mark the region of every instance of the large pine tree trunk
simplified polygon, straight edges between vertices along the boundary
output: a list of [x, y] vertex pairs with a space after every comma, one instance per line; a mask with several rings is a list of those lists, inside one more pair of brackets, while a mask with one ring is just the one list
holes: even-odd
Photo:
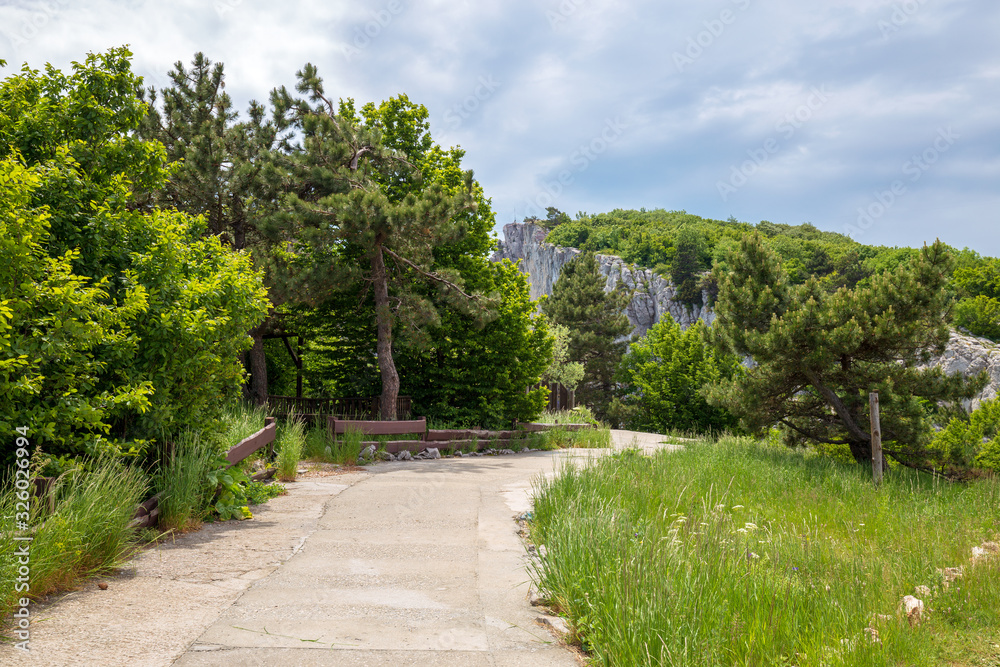
[[383, 420], [396, 420], [396, 406], [400, 383], [399, 378], [394, 362], [392, 351], [391, 311], [388, 293], [388, 280], [381, 245], [376, 244], [372, 256], [372, 273], [374, 284], [374, 293], [376, 309], [377, 339], [377, 356], [382, 382], [382, 392], [380, 402], [380, 412]]
[[253, 346], [249, 352], [250, 389], [249, 398], [255, 405], [262, 406], [267, 404], [268, 388], [266, 362], [263, 343], [263, 323], [250, 332], [253, 339]]
[[855, 441], [849, 441], [849, 447], [852, 455], [856, 462], [861, 464], [870, 463], [872, 459], [871, 444], [870, 442]]

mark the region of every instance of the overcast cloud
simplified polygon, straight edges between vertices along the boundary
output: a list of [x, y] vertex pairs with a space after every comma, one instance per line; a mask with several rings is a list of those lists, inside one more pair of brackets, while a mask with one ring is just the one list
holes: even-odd
[[163, 85], [169, 67], [199, 51], [226, 65], [227, 90], [242, 109], [251, 98], [265, 101], [273, 86], [294, 84], [294, 74], [306, 62], [316, 63], [331, 95], [375, 102], [403, 92], [430, 109], [433, 137], [444, 146], [461, 145], [503, 224], [555, 206], [571, 214], [620, 208], [681, 209], [710, 218], [812, 224], [878, 245], [919, 245], [934, 238], [999, 256], [1000, 166], [1000, 4], [992, 0], [828, 0], [822, 3], [754, 0], [667, 3], [650, 0], [383, 0], [343, 3], [212, 0], [170, 2], [49, 0], [45, 2], [0, 2], [0, 55], [13, 70], [22, 64], [66, 66], [86, 53], [128, 43], [135, 54], [134, 67], [151, 85]]

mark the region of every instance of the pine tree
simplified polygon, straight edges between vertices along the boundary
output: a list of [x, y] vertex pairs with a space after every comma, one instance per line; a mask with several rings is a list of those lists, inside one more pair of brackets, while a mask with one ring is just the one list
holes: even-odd
[[[225, 89], [224, 63], [214, 63], [200, 52], [195, 54], [189, 70], [179, 60], [168, 75], [173, 85], [160, 90], [151, 87], [141, 93], [148, 110], [137, 132], [143, 139], [162, 143], [172, 166], [171, 179], [160, 188], [137, 193], [145, 207], [173, 208], [196, 215], [204, 215], [208, 223], [207, 233], [218, 237], [235, 250], [252, 249], [257, 265], [264, 265], [265, 242], [258, 228], [271, 205], [273, 196], [264, 190], [266, 183], [262, 177], [263, 155], [274, 145], [276, 128], [265, 119], [265, 108], [254, 100], [250, 102], [246, 121], [241, 122]], [[266, 366], [263, 349], [263, 333], [272, 321], [270, 317], [251, 332], [254, 344], [249, 353], [250, 386], [245, 388], [256, 403], [263, 404], [268, 395]], [[279, 295], [271, 289], [272, 303]]]
[[627, 346], [627, 338], [632, 328], [624, 311], [633, 296], [619, 285], [609, 293], [604, 290], [606, 280], [600, 272], [595, 255], [589, 252], [582, 254], [564, 266], [553, 288], [553, 295], [542, 302], [542, 310], [554, 323], [568, 327], [570, 331], [569, 361], [584, 364], [584, 376], [578, 391], [578, 400], [592, 407], [600, 419], [608, 419], [608, 408], [614, 388], [614, 375]]
[[870, 286], [826, 292], [815, 277], [795, 286], [758, 233], [745, 237], [727, 259], [729, 271], [721, 277], [714, 329], [716, 341], [723, 350], [752, 358], [756, 365], [746, 373], [718, 384], [710, 391], [710, 401], [737, 414], [750, 429], [780, 425], [807, 441], [847, 446], [857, 462], [871, 461], [868, 406], [869, 392], [879, 392], [884, 452], [902, 465], [921, 468], [933, 465], [926, 447], [929, 437], [929, 414], [939, 404], [971, 398], [984, 386], [986, 377], [945, 376], [940, 369], [918, 367], [943, 351], [950, 334], [947, 326], [950, 298], [945, 288], [951, 260], [943, 244], [936, 242], [909, 264], [872, 278]]
[[295, 99], [283, 86], [272, 93], [271, 100], [279, 130], [285, 133], [280, 140], [280, 150], [272, 154], [267, 176], [283, 193], [281, 211], [273, 218], [275, 233], [286, 242], [281, 264], [288, 283], [315, 302], [322, 302], [332, 289], [357, 284], [374, 294], [378, 365], [382, 381], [381, 412], [383, 419], [394, 419], [400, 384], [393, 353], [393, 328], [400, 321], [415, 329], [441, 320], [435, 303], [416, 287], [421, 281], [435, 284], [439, 298], [452, 307], [470, 313], [483, 322], [490, 317], [492, 302], [486, 295], [466, 292], [460, 271], [445, 267], [433, 269], [435, 248], [461, 240], [468, 226], [459, 213], [475, 207], [472, 171], [462, 174], [462, 188], [448, 190], [437, 182], [419, 189], [408, 185], [420, 180], [419, 169], [405, 155], [386, 147], [379, 128], [358, 123], [350, 103], [333, 104], [326, 94], [316, 67], [308, 63], [298, 74], [297, 91], [306, 94], [308, 99]]
[[704, 241], [701, 235], [691, 227], [685, 226], [678, 233], [675, 247], [676, 251], [671, 266], [671, 277], [676, 289], [676, 296], [678, 301], [690, 307], [703, 305], [701, 281], [701, 255], [704, 249]]

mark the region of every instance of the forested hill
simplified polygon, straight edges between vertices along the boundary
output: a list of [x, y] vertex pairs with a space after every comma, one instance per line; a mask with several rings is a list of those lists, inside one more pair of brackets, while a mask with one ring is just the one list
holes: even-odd
[[[762, 221], [756, 224], [708, 219], [682, 211], [652, 210], [617, 210], [593, 215], [582, 213], [573, 221], [565, 214], [550, 208], [546, 220], [530, 220], [551, 229], [545, 242], [618, 256], [633, 264], [649, 268], [673, 280], [679, 289], [679, 297], [692, 303], [701, 301], [703, 290], [713, 293], [714, 280], [705, 274], [718, 261], [724, 267], [728, 250], [737, 245], [740, 237], [754, 230], [760, 232], [781, 258], [783, 266], [793, 282], [800, 283], [815, 275], [828, 289], [854, 286], [887, 269], [893, 269], [917, 254], [920, 249], [865, 245], [839, 233], [822, 231], [807, 223], [795, 226]], [[968, 248], [954, 249], [953, 286], [958, 303], [955, 312], [955, 323], [975, 334], [1000, 340], [1000, 260], [982, 256]]]

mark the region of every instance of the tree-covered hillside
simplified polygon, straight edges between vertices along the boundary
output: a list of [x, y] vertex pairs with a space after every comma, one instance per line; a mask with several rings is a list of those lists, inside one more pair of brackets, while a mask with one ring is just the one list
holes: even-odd
[[[726, 256], [748, 232], [756, 230], [765, 237], [767, 245], [776, 253], [793, 284], [801, 284], [814, 274], [827, 290], [868, 284], [872, 276], [894, 269], [918, 255], [919, 249], [865, 245], [839, 233], [823, 231], [808, 223], [795, 226], [764, 221], [752, 224], [731, 219], [724, 221], [708, 219], [682, 211], [618, 209], [598, 214], [579, 213], [575, 221], [555, 209], [550, 209], [548, 219], [536, 222], [552, 229], [545, 241], [558, 245], [619, 256], [629, 262], [652, 269], [684, 288], [679, 292], [693, 303], [701, 301], [701, 290], [689, 289], [696, 284], [713, 297], [716, 290], [716, 279], [707, 273], [717, 264], [724, 270]], [[950, 285], [958, 302], [955, 323], [977, 335], [995, 338], [1000, 332], [996, 317], [1000, 310], [999, 292], [989, 288], [994, 282], [991, 278], [996, 272], [997, 260], [982, 256], [973, 250], [950, 248], [954, 261], [955, 281]]]

